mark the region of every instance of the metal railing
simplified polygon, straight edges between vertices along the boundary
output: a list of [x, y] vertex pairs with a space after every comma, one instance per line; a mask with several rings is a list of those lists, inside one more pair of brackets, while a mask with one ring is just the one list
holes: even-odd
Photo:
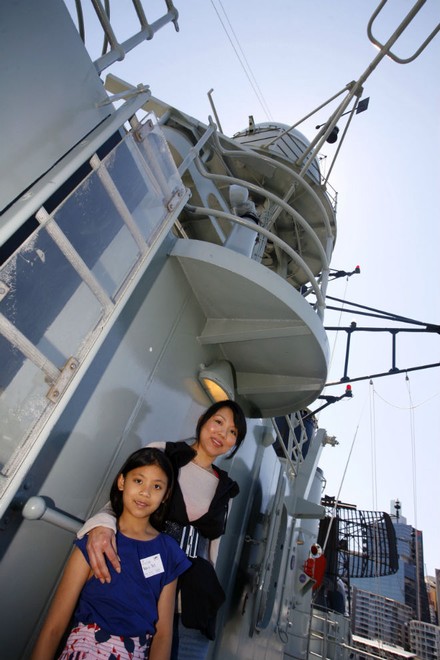
[[[311, 186], [292, 169], [268, 156], [248, 150], [226, 150], [221, 147], [215, 128], [211, 121], [210, 125], [199, 140], [184, 157], [179, 167], [179, 174], [183, 175], [193, 163], [202, 177], [212, 181], [216, 184], [239, 185], [274, 203], [274, 205], [292, 217], [293, 223], [297, 223], [302, 229], [315, 249], [321, 263], [319, 283], [304, 258], [287, 243], [266, 228], [227, 212], [205, 207], [187, 206], [188, 210], [195, 215], [222, 218], [244, 226], [265, 237], [281, 248], [296, 265], [304, 271], [317, 298], [317, 304], [318, 314], [322, 319], [325, 306], [325, 295], [328, 281], [329, 263], [333, 247], [334, 239], [327, 212], [321, 200]], [[210, 139], [214, 140], [215, 147], [222, 157], [241, 158], [253, 158], [272, 165], [292, 177], [293, 181], [300, 184], [315, 203], [322, 218], [322, 224], [326, 234], [324, 247], [316, 232], [304, 217], [283, 199], [266, 189], [254, 183], [230, 175], [216, 174], [208, 171], [199, 156], [201, 151]]]
[[[118, 41], [110, 16], [110, 2], [106, 0], [103, 4], [100, 0], [91, 0], [94, 9], [103, 31], [103, 54], [93, 62], [99, 74], [113, 63], [123, 60], [127, 53], [144, 41], [152, 39], [156, 32], [172, 21], [176, 30], [179, 31], [178, 20], [178, 12], [174, 5], [172, 0], [164, 0], [168, 11], [150, 24], [147, 19], [142, 0], [131, 0], [134, 12], [139, 22], [140, 29], [130, 37], [122, 42]], [[81, 0], [76, 0], [75, 4], [79, 33], [84, 42], [86, 34]]]
[[325, 301], [322, 292], [316, 279], [304, 260], [285, 242], [276, 235], [250, 221], [232, 214], [223, 212], [216, 209], [208, 209], [204, 207], [195, 207], [190, 205], [186, 207], [192, 214], [202, 216], [211, 215], [219, 218], [223, 218], [232, 222], [246, 227], [251, 230], [268, 238], [281, 248], [293, 261], [302, 268], [309, 278], [313, 290], [317, 299], [316, 305], [318, 316], [322, 319], [324, 315], [325, 305]]

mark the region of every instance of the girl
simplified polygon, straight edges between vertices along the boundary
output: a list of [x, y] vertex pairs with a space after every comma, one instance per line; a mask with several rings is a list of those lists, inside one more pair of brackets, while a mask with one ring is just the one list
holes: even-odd
[[111, 581], [105, 584], [93, 577], [84, 540], [78, 540], [65, 569], [32, 655], [32, 660], [47, 660], [53, 657], [75, 608], [75, 624], [59, 660], [106, 659], [112, 658], [168, 660], [170, 655], [177, 577], [191, 566], [184, 553], [170, 536], [157, 532], [162, 528], [166, 512], [165, 503], [172, 491], [173, 481], [173, 469], [164, 452], [154, 448], [145, 448], [132, 453], [113, 482], [110, 493], [111, 506], [117, 520], [117, 540], [121, 572], [115, 572], [110, 565]]
[[[172, 462], [177, 483], [170, 500], [170, 507], [165, 531], [176, 539], [191, 558], [192, 568], [178, 581], [179, 603], [175, 624], [172, 655], [173, 660], [204, 660], [207, 654], [210, 640], [214, 640], [217, 611], [225, 598], [214, 569], [220, 538], [224, 533], [230, 500], [239, 493], [238, 484], [228, 477], [227, 473], [215, 465], [214, 461], [227, 454], [230, 459], [239, 448], [246, 434], [246, 419], [239, 405], [230, 399], [213, 404], [198, 420], [194, 443], [180, 442], [154, 443], [162, 448]], [[89, 534], [88, 549], [94, 574], [101, 580], [109, 580], [110, 576], [104, 558], [104, 552], [113, 566], [117, 571], [119, 566], [112, 528], [114, 524], [108, 510], [104, 510], [86, 523], [79, 534]]]

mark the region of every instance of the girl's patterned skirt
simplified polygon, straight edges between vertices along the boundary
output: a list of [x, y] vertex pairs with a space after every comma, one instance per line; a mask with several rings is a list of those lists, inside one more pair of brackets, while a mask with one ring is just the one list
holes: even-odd
[[148, 660], [149, 652], [152, 635], [147, 635], [140, 637], [124, 637], [112, 635], [103, 630], [96, 624], [79, 624], [72, 629], [68, 638], [64, 649], [58, 659], [61, 660]]

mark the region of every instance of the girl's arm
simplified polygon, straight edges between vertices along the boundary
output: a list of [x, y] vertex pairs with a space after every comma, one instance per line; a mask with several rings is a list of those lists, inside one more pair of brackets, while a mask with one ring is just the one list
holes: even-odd
[[63, 575], [56, 591], [44, 623], [31, 656], [31, 660], [47, 660], [54, 657], [56, 650], [74, 611], [79, 595], [91, 572], [90, 567], [79, 549], [75, 547], [65, 567]]
[[169, 660], [171, 651], [173, 632], [173, 624], [175, 604], [177, 579], [163, 587], [158, 602], [158, 620], [156, 624], [156, 632], [153, 637], [150, 650], [149, 660]]

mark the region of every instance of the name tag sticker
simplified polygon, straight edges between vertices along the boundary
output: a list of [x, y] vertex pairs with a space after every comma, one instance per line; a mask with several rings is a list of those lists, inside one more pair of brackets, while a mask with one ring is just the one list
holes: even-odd
[[164, 569], [160, 554], [157, 554], [141, 559], [140, 562], [143, 572], [145, 579], [153, 576], [164, 572]]

